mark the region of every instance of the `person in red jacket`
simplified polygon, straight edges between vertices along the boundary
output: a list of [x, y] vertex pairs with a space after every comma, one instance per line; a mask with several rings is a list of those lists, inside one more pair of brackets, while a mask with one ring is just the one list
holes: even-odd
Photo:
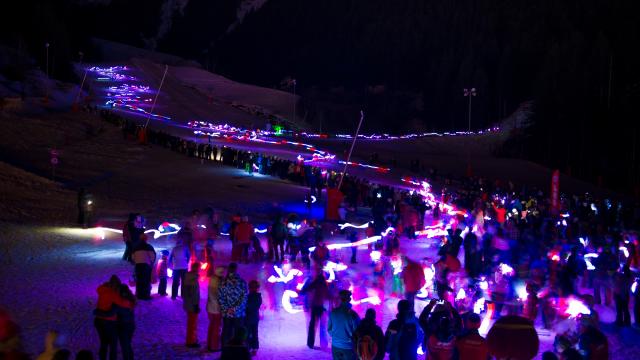
[[424, 270], [420, 264], [410, 259], [407, 259], [407, 264], [403, 270], [402, 273], [405, 291], [405, 297], [410, 303], [413, 309], [414, 300], [415, 296], [425, 284], [426, 282], [424, 275]]
[[451, 323], [448, 317], [441, 318], [436, 330], [429, 338], [427, 344], [428, 351], [427, 360], [453, 360], [454, 347], [456, 339], [453, 333]]
[[494, 202], [493, 207], [493, 208], [496, 213], [496, 220], [501, 226], [505, 223], [506, 219], [506, 209], [501, 205], [496, 206]]
[[481, 324], [481, 320], [479, 315], [474, 313], [470, 313], [465, 322], [466, 330], [456, 339], [455, 344], [454, 358], [458, 360], [485, 360], [489, 359], [488, 346], [486, 340], [479, 334], [478, 330]]
[[109, 281], [99, 286], [97, 290], [98, 298], [95, 311], [94, 310], [95, 317], [94, 324], [98, 333], [100, 342], [99, 355], [99, 360], [106, 360], [108, 354], [110, 360], [117, 360], [117, 315], [113, 308], [113, 305], [124, 307], [129, 307], [132, 305], [120, 295], [120, 289], [121, 281], [116, 275], [112, 275]]
[[237, 260], [239, 258], [246, 263], [248, 262], [249, 245], [250, 247], [252, 239], [254, 235], [254, 227], [249, 221], [247, 216], [243, 216], [241, 222], [237, 226], [235, 230], [235, 239], [236, 251], [234, 259], [231, 260]]

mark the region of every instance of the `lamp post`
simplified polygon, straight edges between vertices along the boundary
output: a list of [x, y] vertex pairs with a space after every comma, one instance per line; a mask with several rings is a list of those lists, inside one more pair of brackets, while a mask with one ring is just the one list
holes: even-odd
[[48, 102], [49, 88], [49, 48], [50, 44], [47, 42], [46, 44], [45, 42], [46, 56], [46, 69], [45, 69], [47, 81], [46, 80], [45, 91], [45, 95], [44, 102], [46, 103]]
[[477, 95], [476, 90], [475, 88], [464, 88], [464, 96], [469, 98], [468, 105], [468, 132], [471, 132], [471, 105], [472, 97], [474, 97]]
[[46, 55], [46, 72], [47, 80], [49, 77], [49, 43], [45, 43]]
[[292, 80], [293, 90], [293, 117], [292, 115], [293, 122], [295, 125], [296, 109], [296, 86], [297, 82], [296, 79], [294, 79]]

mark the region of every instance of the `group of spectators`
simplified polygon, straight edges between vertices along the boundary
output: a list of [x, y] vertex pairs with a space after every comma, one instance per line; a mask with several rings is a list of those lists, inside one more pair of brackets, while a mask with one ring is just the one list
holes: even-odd
[[[238, 275], [236, 261], [248, 262], [252, 251], [258, 260], [271, 259], [278, 263], [296, 261], [298, 254], [308, 269], [314, 263], [316, 272], [301, 288], [309, 318], [308, 347], [314, 348], [316, 334], [327, 304], [336, 300], [340, 304], [329, 312], [327, 329], [332, 338], [333, 359], [381, 359], [388, 353], [390, 359], [416, 359], [420, 347], [430, 359], [485, 359], [491, 354], [486, 341], [478, 332], [482, 314], [491, 310], [491, 316], [518, 315], [549, 328], [572, 318], [565, 311], [571, 298], [580, 301], [588, 310], [576, 316], [576, 329], [557, 333], [554, 349], [556, 354], [544, 353], [545, 359], [599, 359], [608, 357], [608, 340], [599, 328], [600, 321], [595, 305], [616, 306], [616, 326], [631, 326], [630, 301], [634, 296], [634, 321], [638, 327], [640, 319], [640, 291], [632, 291], [640, 257], [640, 244], [636, 231], [640, 223], [640, 207], [637, 203], [585, 194], [562, 195], [554, 208], [547, 193], [538, 189], [474, 177], [461, 179], [437, 178], [443, 189], [436, 203], [426, 202], [417, 192], [375, 184], [367, 180], [346, 176], [340, 189], [344, 195], [343, 213], [362, 207], [371, 208], [373, 224], [363, 232], [368, 237], [392, 228], [374, 248], [385, 250], [379, 266], [373, 266], [373, 278], [392, 272], [390, 261], [399, 257], [400, 241], [412, 241], [419, 229], [442, 222], [449, 224], [435, 259], [404, 258], [404, 274], [393, 274], [402, 281], [392, 286], [405, 298], [398, 302], [398, 314], [384, 332], [376, 323], [376, 312], [369, 308], [362, 322], [350, 305], [352, 293], [346, 289], [331, 289], [321, 268], [331, 255], [324, 243], [322, 227], [312, 221], [302, 221], [279, 214], [273, 218], [267, 234], [269, 249], [265, 254], [248, 217], [238, 215], [231, 218], [232, 263], [226, 267], [213, 267], [213, 243], [223, 223], [211, 209], [195, 213], [175, 237], [176, 245], [169, 251], [163, 252], [157, 262], [155, 250], [144, 239], [142, 217], [132, 213], [123, 232], [126, 248], [123, 258], [135, 264], [136, 296], [116, 276], [98, 288], [95, 324], [100, 340], [99, 358], [115, 359], [119, 342], [124, 360], [132, 358], [133, 310], [137, 300], [149, 300], [154, 268], [159, 281], [158, 294], [166, 295], [168, 269], [172, 270], [171, 298], [181, 297], [187, 317], [186, 346], [200, 347], [195, 330], [200, 309], [199, 273], [205, 263], [209, 280], [206, 308], [209, 320], [207, 347], [209, 351], [222, 351], [223, 358], [243, 359], [258, 349], [258, 311], [262, 302], [257, 280], [248, 283]], [[145, 140], [192, 157], [286, 179], [309, 187], [313, 195], [320, 197], [323, 188], [336, 187], [338, 175], [302, 163], [228, 147], [190, 141], [162, 132], [146, 129]], [[139, 138], [141, 128], [114, 113], [102, 110], [101, 117], [122, 126], [124, 137]], [[432, 299], [417, 318], [414, 312], [417, 292], [426, 285]], [[433, 267], [432, 284], [425, 284], [422, 268]], [[451, 216], [444, 208], [449, 204], [465, 211]], [[480, 309], [475, 308], [482, 296], [486, 301]], [[419, 271], [409, 271], [419, 262]], [[376, 283], [384, 290], [385, 283]]]

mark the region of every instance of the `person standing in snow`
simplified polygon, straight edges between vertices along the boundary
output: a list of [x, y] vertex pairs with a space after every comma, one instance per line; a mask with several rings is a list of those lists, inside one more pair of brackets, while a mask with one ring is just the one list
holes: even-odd
[[141, 237], [141, 241], [133, 252], [133, 256], [132, 257], [135, 264], [136, 286], [136, 297], [141, 300], [150, 300], [152, 267], [156, 259], [156, 255], [155, 248], [146, 242], [147, 238], [144, 234]]
[[121, 281], [116, 275], [112, 275], [109, 281], [98, 287], [97, 291], [98, 297], [95, 311], [94, 309], [95, 319], [94, 324], [98, 333], [100, 342], [99, 355], [99, 360], [106, 360], [108, 355], [110, 360], [117, 360], [117, 316], [113, 309], [113, 304], [124, 307], [129, 306], [129, 302], [122, 298], [120, 294], [120, 289]]
[[176, 246], [173, 248], [169, 257], [169, 265], [173, 270], [172, 288], [171, 295], [172, 300], [176, 300], [180, 287], [181, 281], [183, 282], [187, 271], [190, 258], [190, 252], [189, 247], [185, 245], [184, 236], [186, 235], [181, 232], [177, 235]]
[[420, 264], [410, 259], [407, 259], [407, 264], [402, 272], [402, 276], [405, 290], [405, 299], [409, 301], [412, 308], [414, 304], [415, 296], [422, 288], [425, 284], [425, 280], [424, 271]]
[[256, 280], [249, 281], [249, 293], [247, 298], [246, 313], [246, 324], [248, 332], [247, 344], [252, 356], [255, 356], [259, 347], [258, 327], [259, 323], [259, 311], [262, 304], [262, 295], [259, 291], [260, 285]]
[[359, 323], [360, 319], [356, 312], [351, 309], [351, 292], [347, 290], [341, 290], [339, 293], [340, 300], [341, 302], [339, 306], [331, 311], [328, 326], [328, 330], [332, 338], [332, 356], [334, 360], [354, 360], [355, 356], [353, 340], [353, 335]]
[[136, 301], [136, 298], [127, 285], [121, 284], [119, 288], [120, 297], [121, 297], [127, 302], [125, 306], [114, 304], [113, 307], [117, 317], [117, 321], [116, 326], [118, 339], [122, 352], [122, 360], [133, 360], [134, 357], [132, 345], [132, 339], [135, 328], [134, 313], [134, 309]]
[[236, 330], [244, 324], [245, 313], [247, 298], [247, 282], [237, 274], [237, 263], [230, 263], [228, 267], [228, 272], [227, 276], [222, 283], [219, 289], [218, 300], [221, 308], [223, 319], [223, 323], [222, 342], [224, 346], [234, 337]]
[[183, 282], [181, 291], [183, 302], [183, 308], [187, 314], [186, 346], [190, 348], [196, 348], [200, 346], [197, 339], [197, 318], [200, 311], [200, 289], [198, 279], [200, 263], [196, 262], [191, 265], [190, 271], [186, 274]]
[[235, 239], [236, 243], [235, 250], [236, 250], [235, 254], [232, 254], [233, 260], [240, 260], [244, 262], [244, 263], [248, 263], [248, 259], [249, 247], [251, 245], [252, 239], [255, 235], [254, 229], [247, 216], [243, 216], [240, 223], [238, 225], [235, 230]]
[[210, 278], [208, 287], [207, 310], [209, 321], [207, 340], [207, 347], [208, 351], [212, 352], [221, 351], [221, 346], [220, 341], [222, 316], [219, 302], [218, 301], [219, 288], [224, 276], [224, 267], [219, 266], [215, 268], [214, 275]]
[[376, 311], [372, 308], [368, 308], [365, 314], [365, 317], [358, 326], [354, 334], [354, 341], [356, 345], [356, 350], [359, 360], [383, 360], [385, 356], [384, 346], [385, 342], [383, 331], [376, 323]]
[[[310, 320], [308, 330], [307, 345], [310, 349], [314, 349], [317, 327], [325, 311], [325, 302], [330, 298], [328, 285], [321, 267], [316, 267], [316, 275], [314, 279], [304, 285], [301, 291], [301, 294], [308, 294], [309, 303], [311, 310]], [[321, 328], [320, 337], [322, 346], [326, 343], [325, 336], [325, 330]]]
[[386, 350], [389, 354], [389, 359], [394, 360], [415, 360], [417, 357], [417, 350], [419, 346], [423, 341], [424, 333], [418, 322], [410, 302], [407, 300], [400, 300], [397, 306], [398, 312], [395, 319], [390, 322], [385, 335], [386, 341]]
[[167, 286], [168, 270], [168, 258], [170, 254], [168, 250], [161, 250], [161, 258], [158, 262], [156, 268], [156, 274], [159, 282], [157, 290], [160, 296], [166, 296], [167, 294], [166, 290]]

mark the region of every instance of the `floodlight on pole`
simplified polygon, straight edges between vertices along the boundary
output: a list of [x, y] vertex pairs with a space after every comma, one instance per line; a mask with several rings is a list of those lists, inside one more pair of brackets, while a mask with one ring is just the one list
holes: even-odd
[[464, 88], [464, 96], [469, 98], [468, 105], [468, 132], [471, 132], [471, 101], [472, 97], [478, 96], [475, 88]]

